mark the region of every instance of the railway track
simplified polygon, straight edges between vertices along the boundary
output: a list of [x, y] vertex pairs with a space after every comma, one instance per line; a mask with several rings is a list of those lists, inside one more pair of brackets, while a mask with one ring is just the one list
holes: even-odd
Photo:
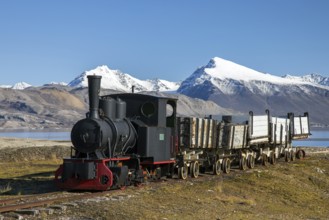
[[16, 202], [18, 203], [20, 201], [25, 201], [31, 199], [43, 197], [57, 195], [55, 194], [59, 194], [62, 192], [50, 192], [52, 193], [37, 194], [21, 196], [13, 198], [5, 199], [0, 200], [0, 207], [2, 207], [6, 205], [15, 204]]
[[67, 202], [71, 201], [91, 198], [100, 196], [104, 196], [108, 194], [110, 192], [107, 191], [103, 192], [90, 193], [86, 193], [78, 194], [80, 195], [70, 193], [68, 194], [63, 194], [62, 192], [50, 193], [34, 195], [25, 196], [9, 199], [0, 200], [0, 213], [4, 213], [14, 211], [38, 207], [42, 207], [52, 205], [56, 203]]

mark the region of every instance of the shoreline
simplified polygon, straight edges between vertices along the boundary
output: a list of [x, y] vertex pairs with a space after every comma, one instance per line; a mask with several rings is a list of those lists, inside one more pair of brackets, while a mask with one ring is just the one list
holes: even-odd
[[[70, 127], [62, 127], [38, 128], [30, 128], [26, 127], [20, 128], [8, 128], [0, 127], [0, 133], [15, 132], [70, 132], [72, 129], [73, 125]], [[322, 127], [315, 127], [311, 126], [310, 129], [311, 134], [312, 132], [313, 131], [329, 131], [329, 124], [328, 126]]]
[[[63, 146], [72, 146], [71, 140], [52, 140], [36, 139], [30, 138], [8, 137], [0, 137], [0, 150], [3, 150], [11, 148], [19, 148], [40, 147], [44, 147]], [[329, 146], [325, 147], [319, 146], [293, 146], [293, 148], [300, 149], [302, 149], [306, 151], [306, 153], [312, 153], [310, 154], [317, 152], [329, 153]]]
[[43, 148], [41, 147], [46, 147], [63, 146], [68, 147], [72, 146], [71, 141], [53, 140], [39, 140], [27, 138], [18, 138], [4, 137], [0, 137], [0, 150], [7, 151], [5, 150], [12, 149], [22, 149], [27, 148], [38, 147]]
[[20, 132], [25, 133], [44, 132], [70, 132], [72, 128], [55, 128], [39, 129], [28, 129], [22, 128], [8, 129], [0, 128], [0, 133], [11, 133]]

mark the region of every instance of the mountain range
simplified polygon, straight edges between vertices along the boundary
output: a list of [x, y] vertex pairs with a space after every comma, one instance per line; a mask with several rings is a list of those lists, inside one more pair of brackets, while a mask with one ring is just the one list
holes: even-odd
[[[68, 83], [62, 82], [53, 82], [45, 84], [43, 86], [58, 85], [74, 87], [88, 87], [87, 75], [102, 75], [102, 88], [106, 89], [110, 89], [122, 92], [130, 92], [133, 85], [136, 92], [147, 91], [173, 92], [177, 91], [181, 93], [188, 88], [205, 83], [209, 81], [223, 92], [227, 94], [234, 94], [234, 86], [227, 82], [245, 82], [243, 86], [247, 86], [250, 90], [259, 89], [255, 93], [259, 92], [265, 94], [270, 94], [276, 91], [266, 88], [265, 87], [256, 82], [267, 82], [272, 84], [291, 85], [309, 85], [324, 88], [329, 87], [329, 77], [325, 77], [318, 74], [310, 74], [302, 76], [285, 75], [281, 77], [257, 71], [235, 63], [218, 57], [213, 57], [207, 65], [199, 67], [191, 76], [184, 80], [179, 82], [173, 82], [161, 79], [150, 79], [144, 80], [138, 79], [129, 74], [121, 72], [120, 70], [113, 70], [105, 65], [99, 66], [94, 69], [84, 72]], [[0, 85], [0, 88], [8, 88], [21, 90], [33, 86], [25, 82], [19, 82], [14, 85]], [[255, 88], [253, 84], [258, 84]]]
[[[29, 87], [23, 90], [4, 88], [0, 88], [0, 130], [56, 130], [71, 129], [74, 124], [79, 120], [85, 117], [85, 114], [88, 110], [88, 89], [85, 87], [78, 87], [74, 88], [61, 85], [50, 84], [42, 87]], [[223, 108], [212, 102], [193, 98], [180, 94], [165, 94], [161, 92], [145, 92], [157, 96], [169, 96], [178, 99], [177, 110], [177, 114], [181, 116], [186, 116], [193, 115], [197, 117], [203, 117], [207, 115], [232, 114], [238, 114], [240, 113], [230, 109]], [[100, 95], [105, 95], [118, 93], [118, 91], [101, 88]]]
[[[34, 87], [26, 83], [19, 83], [14, 86], [1, 86], [6, 91], [11, 88], [17, 91], [22, 89], [26, 95], [33, 91], [31, 95], [36, 93], [54, 88], [56, 92], [60, 91], [71, 95], [78, 98], [83, 103], [83, 107], [76, 110], [76, 115], [73, 119], [80, 117], [83, 113], [83, 109], [87, 109], [87, 97], [86, 88], [88, 83], [87, 79], [87, 75], [102, 75], [102, 89], [106, 91], [117, 92], [130, 92], [134, 85], [135, 92], [145, 92], [160, 95], [164, 92], [168, 95], [175, 95], [180, 99], [185, 100], [184, 104], [180, 102], [183, 107], [179, 110], [189, 115], [224, 114], [236, 114], [247, 113], [252, 110], [257, 114], [263, 114], [265, 109], [269, 109], [273, 115], [285, 115], [289, 112], [294, 112], [297, 114], [302, 114], [307, 111], [310, 115], [312, 124], [329, 125], [329, 114], [327, 110], [329, 105], [329, 77], [325, 77], [318, 74], [311, 74], [303, 76], [298, 76], [286, 75], [282, 77], [260, 72], [224, 59], [218, 57], [214, 57], [205, 65], [198, 68], [186, 79], [181, 82], [172, 82], [160, 79], [145, 80], [141, 80], [118, 70], [113, 70], [106, 66], [100, 66], [92, 70], [84, 72], [68, 83], [50, 83], [40, 87]], [[207, 107], [198, 110], [195, 103], [200, 104], [201, 100]], [[26, 103], [33, 110], [38, 103]], [[8, 108], [3, 99], [0, 99], [0, 105]], [[208, 106], [213, 106], [207, 111]], [[42, 112], [34, 111], [42, 115]], [[186, 97], [198, 98], [192, 99]], [[62, 102], [63, 100], [54, 101]], [[67, 110], [70, 106], [66, 106]], [[16, 105], [11, 104], [11, 107]]]
[[88, 85], [87, 75], [98, 75], [102, 76], [101, 87], [105, 89], [109, 89], [116, 90], [122, 92], [130, 92], [133, 85], [136, 92], [147, 91], [162, 91], [160, 92], [169, 91], [175, 91], [180, 87], [180, 83], [166, 81], [166, 80], [157, 79], [147, 80], [142, 80], [135, 78], [128, 74], [122, 72], [118, 70], [112, 70], [105, 66], [100, 66], [95, 69], [85, 72], [80, 75], [68, 84], [69, 86], [74, 87], [87, 87]]
[[303, 77], [289, 76], [280, 77], [265, 73], [262, 73], [254, 70], [220, 58], [216, 57], [210, 60], [208, 64], [197, 69], [192, 75], [182, 82], [180, 87], [176, 92], [192, 97], [213, 101], [222, 107], [227, 108], [231, 108], [243, 112], [251, 110], [258, 114], [263, 113], [265, 109], [269, 109], [274, 115], [285, 115], [289, 112], [293, 112], [297, 114], [302, 114], [309, 111], [312, 124], [329, 124], [329, 114], [327, 110], [329, 103], [329, 79], [320, 75], [312, 74]]

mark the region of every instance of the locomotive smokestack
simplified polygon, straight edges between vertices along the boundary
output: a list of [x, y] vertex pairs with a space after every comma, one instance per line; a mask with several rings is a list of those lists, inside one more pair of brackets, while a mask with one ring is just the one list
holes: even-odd
[[88, 83], [89, 101], [89, 118], [98, 119], [99, 117], [98, 108], [99, 110], [99, 96], [101, 80], [102, 76], [90, 75], [88, 76]]

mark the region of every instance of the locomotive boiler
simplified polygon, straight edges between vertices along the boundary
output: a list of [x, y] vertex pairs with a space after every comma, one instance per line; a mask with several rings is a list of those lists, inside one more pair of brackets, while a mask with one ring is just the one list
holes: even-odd
[[79, 121], [74, 125], [71, 134], [71, 139], [74, 147], [78, 153], [77, 157], [94, 158], [102, 159], [103, 158], [108, 158], [119, 155], [123, 155], [126, 151], [135, 145], [137, 138], [136, 131], [130, 121], [126, 119], [126, 103], [119, 99], [116, 100], [112, 99], [99, 99], [100, 84], [101, 76], [88, 76], [89, 84], [89, 102], [90, 108], [86, 118]]

